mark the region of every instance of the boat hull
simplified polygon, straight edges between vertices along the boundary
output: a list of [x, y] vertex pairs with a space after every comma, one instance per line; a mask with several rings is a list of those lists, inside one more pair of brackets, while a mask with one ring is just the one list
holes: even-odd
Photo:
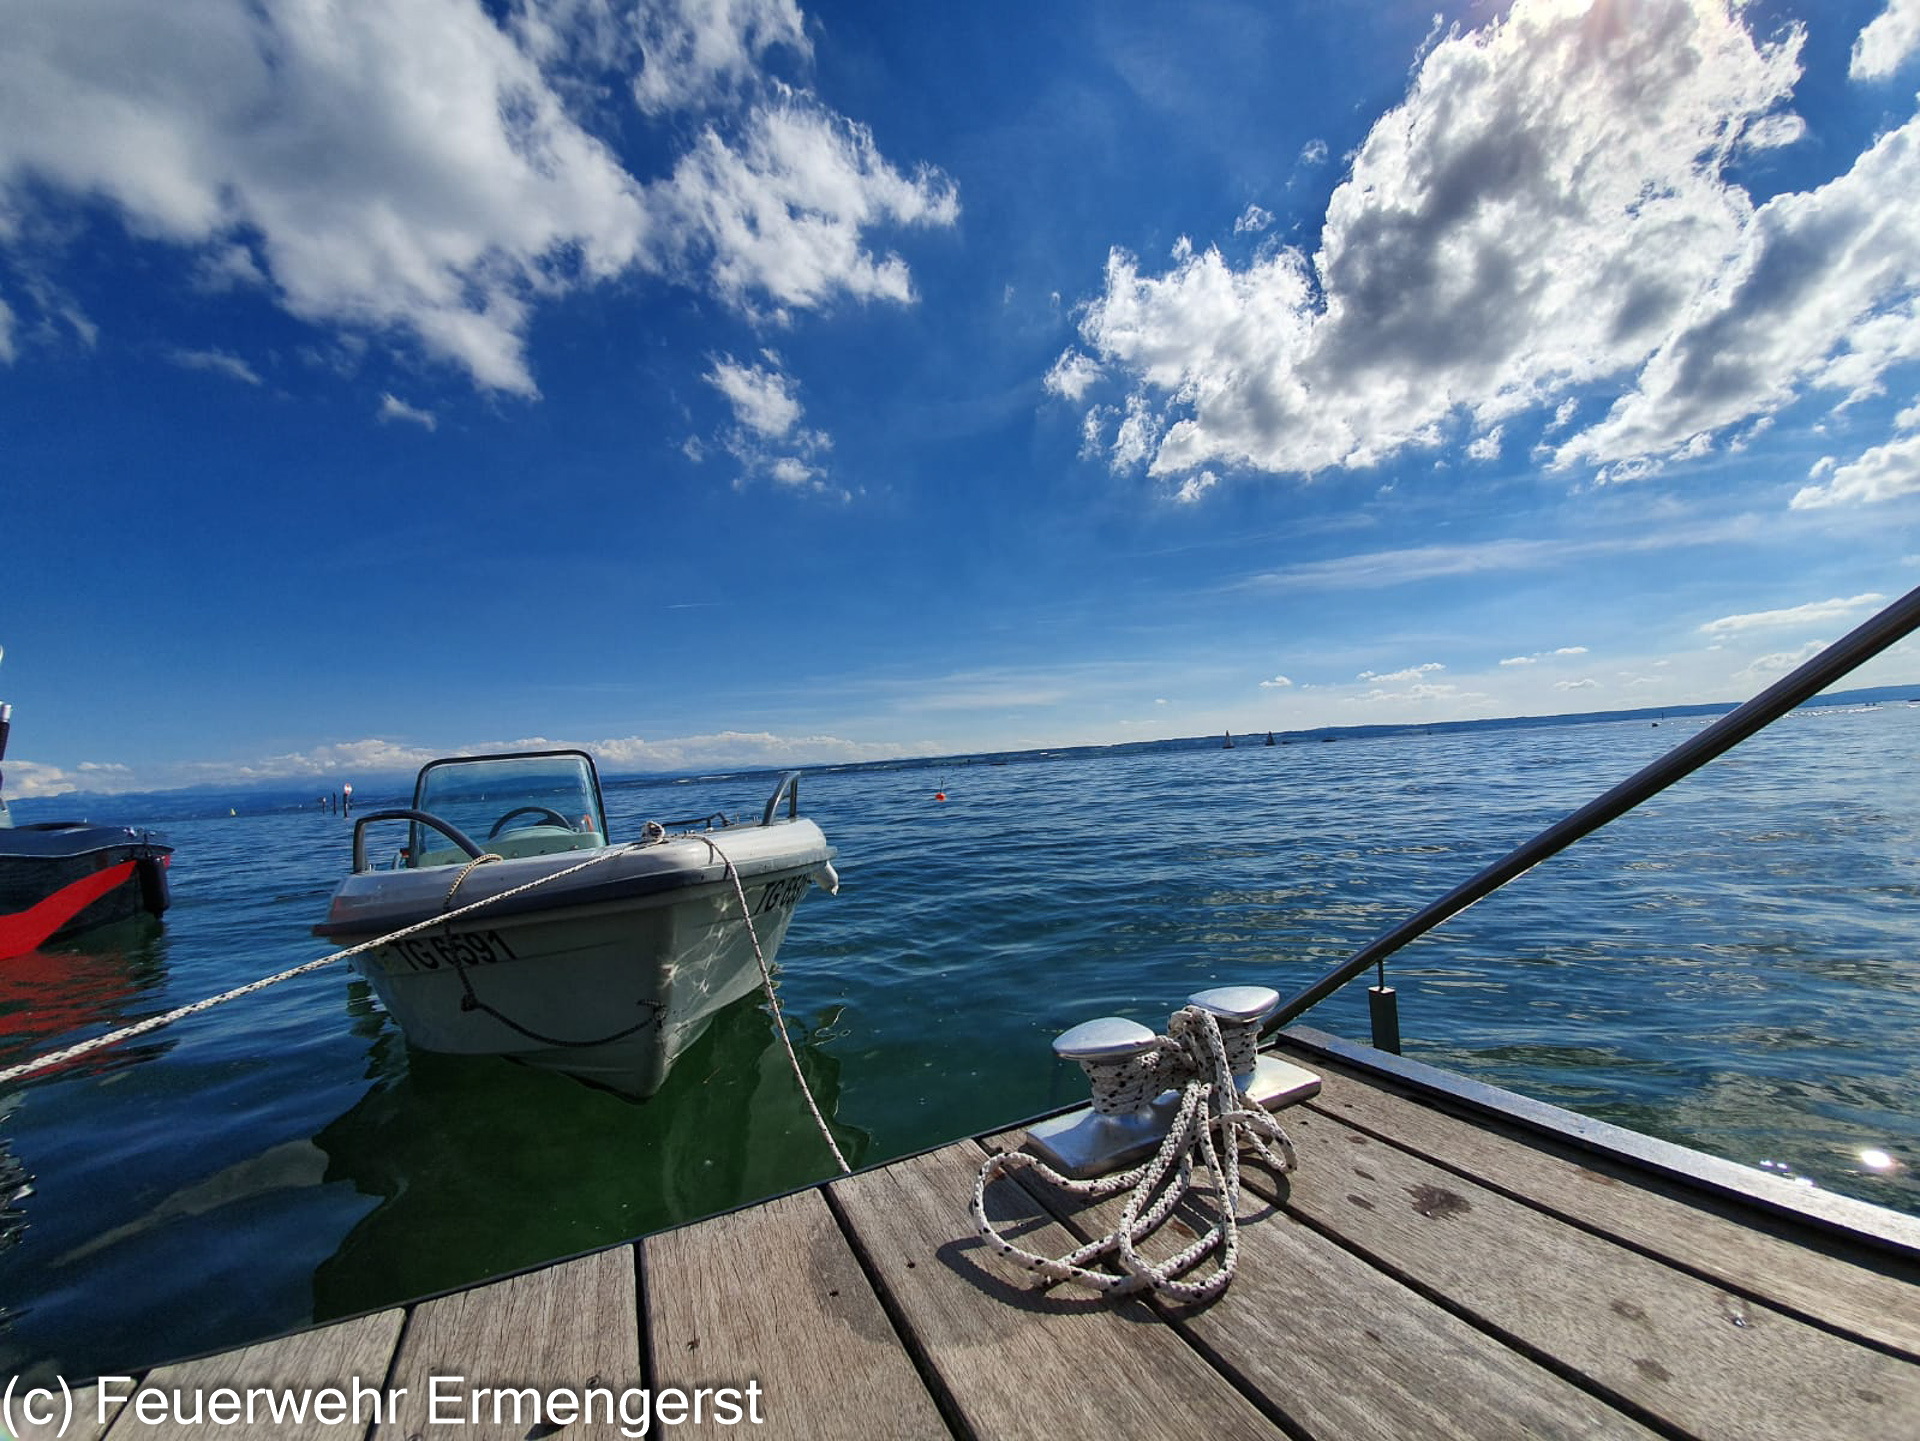
[[[351, 960], [414, 1046], [438, 1053], [503, 1055], [641, 1098], [658, 1090], [676, 1058], [702, 1034], [718, 1010], [756, 991], [762, 982], [754, 943], [771, 967], [799, 899], [816, 883], [830, 884], [832, 852], [813, 824], [805, 820], [733, 837], [718, 833], [741, 881], [739, 888], [702, 842], [674, 841], [640, 851], [654, 866], [609, 866], [610, 875], [565, 878], [526, 897], [514, 897], [362, 952]], [[473, 869], [452, 909], [467, 901], [474, 881], [498, 895], [555, 864], [546, 856], [537, 861], [497, 862]], [[453, 877], [443, 868], [436, 879], [436, 910]], [[340, 941], [366, 940], [336, 925], [320, 929]], [[385, 932], [409, 922], [387, 905]]]
[[167, 871], [172, 849], [146, 834], [119, 827], [56, 823], [0, 830], [0, 956], [18, 954], [104, 926], [145, 915], [160, 916], [170, 902]]

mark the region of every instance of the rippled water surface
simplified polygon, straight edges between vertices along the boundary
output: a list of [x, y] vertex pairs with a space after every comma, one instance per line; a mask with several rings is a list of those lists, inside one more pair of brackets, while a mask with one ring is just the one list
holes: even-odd
[[[1081, 1078], [1051, 1058], [1051, 1036], [1084, 1018], [1114, 1012], [1155, 1024], [1204, 985], [1259, 981], [1290, 993], [1386, 928], [1693, 732], [1699, 721], [1576, 726], [826, 773], [807, 777], [801, 800], [839, 849], [842, 894], [803, 901], [779, 958], [781, 996], [810, 1081], [854, 1164], [871, 1163], [1079, 1099]], [[361, 983], [339, 966], [243, 999], [0, 1096], [0, 1371], [117, 1372], [393, 1303], [633, 1236], [823, 1177], [833, 1169], [759, 1003], [734, 1006], [686, 1056], [655, 1099], [638, 1104], [502, 1060], [413, 1053]], [[1920, 1119], [1920, 706], [1799, 713], [1417, 942], [1389, 963], [1408, 1054], [1634, 1128], [1920, 1214]], [[0, 966], [0, 1064], [205, 996], [324, 953], [308, 933], [349, 856], [343, 820], [306, 811], [169, 822], [175, 903], [164, 930], [140, 925]], [[616, 837], [633, 837], [645, 818], [758, 810], [768, 777], [610, 785]], [[1364, 1039], [1365, 1000], [1357, 988], [1312, 1012], [1310, 1024]]]

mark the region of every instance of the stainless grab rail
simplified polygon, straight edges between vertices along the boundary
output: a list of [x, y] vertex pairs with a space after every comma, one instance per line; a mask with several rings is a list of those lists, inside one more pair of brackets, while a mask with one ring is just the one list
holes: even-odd
[[761, 822], [762, 827], [772, 824], [780, 800], [783, 794], [789, 795], [788, 817], [797, 818], [799, 787], [802, 771], [790, 771], [782, 775], [774, 791], [766, 803]]
[[1373, 940], [1320, 979], [1283, 1003], [1261, 1027], [1264, 1037], [1314, 1007], [1386, 957], [1535, 866], [1714, 759], [1920, 627], [1920, 588], [1916, 588], [1765, 690], [1625, 780]]

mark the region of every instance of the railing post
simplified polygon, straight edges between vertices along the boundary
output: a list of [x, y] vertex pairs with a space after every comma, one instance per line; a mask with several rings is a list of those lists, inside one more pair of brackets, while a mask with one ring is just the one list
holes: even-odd
[[1263, 1026], [1262, 1035], [1270, 1034], [1343, 987], [1361, 972], [1566, 847], [1706, 764], [1920, 627], [1920, 588], [1916, 588], [1758, 695], [1383, 934], [1282, 1005]]

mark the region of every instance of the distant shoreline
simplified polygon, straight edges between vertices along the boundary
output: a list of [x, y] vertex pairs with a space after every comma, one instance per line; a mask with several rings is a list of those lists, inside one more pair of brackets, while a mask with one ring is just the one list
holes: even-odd
[[[316, 799], [340, 788], [338, 779], [289, 777], [241, 784], [212, 784], [138, 792], [67, 792], [54, 796], [9, 799], [16, 824], [81, 817], [111, 823], [160, 824], [168, 820], [199, 819], [228, 813], [255, 814], [318, 809]], [[1223, 732], [1203, 736], [1026, 748], [1012, 751], [968, 751], [881, 760], [798, 765], [760, 764], [731, 768], [609, 772], [602, 778], [609, 789], [629, 784], [697, 777], [719, 781], [796, 769], [818, 775], [1030, 762], [1043, 759], [1183, 752], [1225, 748]], [[1277, 746], [1513, 729], [1534, 729], [1643, 720], [1653, 723], [1726, 714], [1745, 702], [1716, 702], [1551, 715], [1233, 731], [1235, 748], [1264, 748], [1269, 733]], [[1828, 692], [1810, 699], [1800, 710], [1920, 700], [1920, 682]], [[358, 773], [351, 777], [362, 810], [404, 801], [411, 788], [412, 771], [383, 774]]]

